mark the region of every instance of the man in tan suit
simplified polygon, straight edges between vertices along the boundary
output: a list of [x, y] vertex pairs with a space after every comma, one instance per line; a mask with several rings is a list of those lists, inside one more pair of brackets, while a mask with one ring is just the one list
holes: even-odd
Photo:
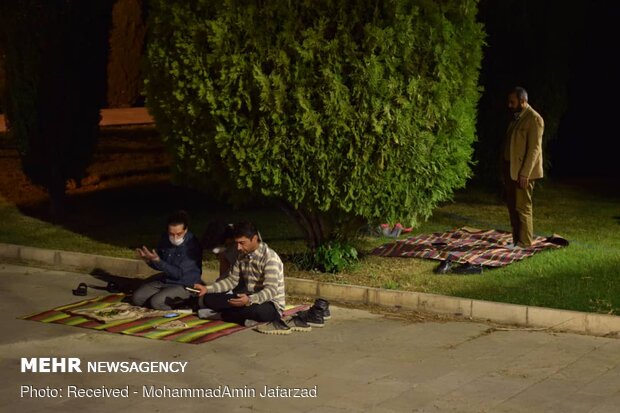
[[543, 118], [529, 105], [527, 92], [522, 87], [516, 87], [508, 94], [508, 108], [512, 112], [513, 118], [508, 127], [503, 147], [503, 179], [506, 191], [506, 198], [513, 234], [513, 247], [527, 247], [532, 244], [533, 236], [532, 196], [535, 180], [543, 177], [542, 139], [544, 128]]

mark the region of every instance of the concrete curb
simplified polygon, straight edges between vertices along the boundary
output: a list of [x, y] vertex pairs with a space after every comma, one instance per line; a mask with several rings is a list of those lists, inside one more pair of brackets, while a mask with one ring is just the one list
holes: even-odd
[[143, 262], [139, 260], [111, 257], [74, 252], [44, 249], [40, 248], [0, 243], [0, 258], [4, 258], [56, 266], [68, 269], [90, 272], [94, 270], [102, 270], [114, 275], [126, 277], [139, 278], [145, 278], [156, 273], [156, 272]]
[[[620, 317], [608, 315], [495, 302], [416, 292], [390, 290], [353, 285], [320, 282], [313, 280], [286, 278], [286, 289], [289, 294], [324, 298], [332, 301], [374, 305], [458, 316], [474, 320], [481, 320], [530, 328], [538, 328], [606, 336], [616, 336], [620, 334]], [[156, 273], [141, 260], [118, 258], [73, 252], [54, 250], [0, 243], [0, 258], [19, 260], [90, 272], [96, 269], [115, 275], [134, 278], [144, 278]]]

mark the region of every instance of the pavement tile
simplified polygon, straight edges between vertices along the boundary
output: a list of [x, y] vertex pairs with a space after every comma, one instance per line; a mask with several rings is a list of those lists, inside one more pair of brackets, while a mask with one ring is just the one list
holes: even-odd
[[[54, 409], [68, 413], [118, 410], [131, 412], [180, 410], [287, 412], [473, 412], [617, 412], [620, 404], [620, 340], [546, 331], [496, 330], [492, 325], [469, 322], [416, 322], [390, 318], [365, 311], [332, 306], [333, 319], [309, 333], [295, 333], [284, 337], [263, 335], [248, 330], [201, 345], [172, 343], [21, 320], [16, 317], [78, 300], [70, 292], [79, 281], [96, 282], [90, 275], [0, 264], [0, 309], [4, 315], [0, 320], [3, 331], [10, 332], [0, 336], [0, 411], [47, 412]], [[140, 394], [127, 399], [31, 399], [19, 397], [19, 386], [26, 384], [40, 387], [78, 385], [86, 387], [127, 385], [141, 393], [142, 386], [164, 386], [184, 388], [215, 388], [225, 386], [262, 390], [263, 386], [318, 387], [318, 397], [314, 399], [244, 397], [232, 398], [143, 398]], [[84, 361], [189, 361], [187, 372], [180, 374], [60, 374], [19, 373], [20, 357], [79, 357]]]

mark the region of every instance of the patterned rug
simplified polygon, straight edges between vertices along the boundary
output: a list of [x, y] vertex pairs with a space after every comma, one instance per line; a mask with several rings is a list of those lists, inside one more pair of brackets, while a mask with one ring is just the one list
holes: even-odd
[[568, 241], [557, 234], [550, 237], [535, 237], [532, 246], [525, 248], [510, 249], [506, 248], [512, 243], [512, 233], [496, 230], [481, 230], [468, 227], [464, 227], [457, 230], [442, 233], [424, 234], [399, 241], [382, 245], [374, 249], [371, 254], [386, 257], [411, 257], [444, 260], [450, 256], [453, 262], [475, 264], [490, 267], [499, 267], [507, 265], [515, 261], [521, 260], [543, 250], [560, 248], [568, 245]]
[[[167, 318], [160, 315], [143, 317], [138, 319], [104, 322], [74, 313], [81, 310], [114, 308], [126, 297], [123, 293], [98, 297], [59, 307], [36, 314], [20, 317], [22, 319], [50, 323], [68, 325], [96, 330], [154, 339], [179, 342], [183, 343], [200, 344], [247, 329], [248, 327], [222, 321], [216, 321], [199, 319], [195, 314], [180, 314], [175, 317]], [[308, 308], [307, 304], [298, 306], [287, 306], [284, 315], [290, 315]], [[173, 310], [165, 313], [173, 313]]]

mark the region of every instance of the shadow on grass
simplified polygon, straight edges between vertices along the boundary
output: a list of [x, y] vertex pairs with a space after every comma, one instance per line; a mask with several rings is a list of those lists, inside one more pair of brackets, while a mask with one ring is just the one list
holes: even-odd
[[[300, 239], [300, 234], [296, 227], [290, 223], [285, 215], [276, 208], [266, 204], [256, 206], [249, 209], [235, 209], [225, 203], [217, 201], [205, 193], [184, 188], [165, 182], [155, 182], [104, 189], [76, 194], [68, 196], [66, 217], [59, 225], [68, 230], [88, 237], [94, 240], [122, 248], [133, 249], [141, 245], [154, 246], [165, 227], [166, 218], [173, 210], [182, 209], [188, 211], [190, 218], [190, 230], [200, 239], [208, 223], [213, 220], [222, 220], [226, 222], [234, 222], [244, 219], [254, 221], [265, 238], [270, 240], [287, 241]], [[52, 224], [48, 202], [42, 202], [34, 205], [18, 207], [21, 213]]]

